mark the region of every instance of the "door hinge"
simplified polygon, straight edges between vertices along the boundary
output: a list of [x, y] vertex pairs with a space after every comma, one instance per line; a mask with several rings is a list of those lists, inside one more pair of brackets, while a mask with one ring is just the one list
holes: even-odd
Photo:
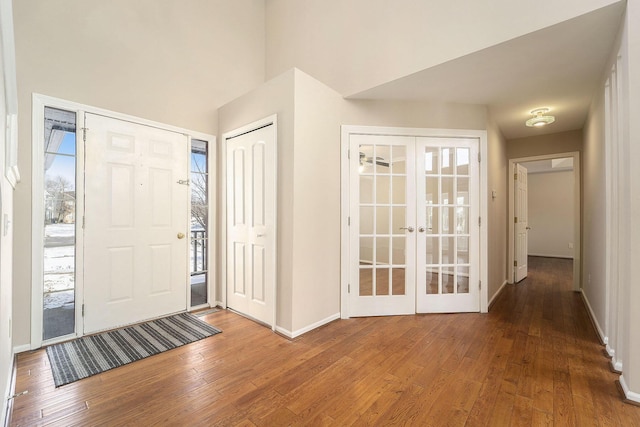
[[347, 150], [348, 155], [348, 159], [350, 159], [350, 149]]
[[482, 225], [481, 218], [480, 216], [479, 218], [478, 225], [481, 226]]
[[350, 293], [350, 284], [348, 284], [348, 293]]
[[348, 226], [350, 226], [351, 225], [350, 216], [348, 218]]
[[482, 287], [482, 283], [483, 282], [479, 281], [479, 288], [481, 291]]
[[482, 153], [478, 152], [478, 161], [480, 164], [481, 160], [481, 154]]
[[514, 223], [518, 223], [518, 217], [516, 217], [518, 216], [514, 217]]
[[518, 172], [514, 173], [514, 180], [517, 180], [518, 178], [518, 174], [516, 173]]
[[514, 260], [514, 267], [517, 267], [517, 260]]
[[85, 216], [83, 216], [82, 219], [82, 227], [84, 230], [86, 222], [85, 220]]
[[82, 304], [82, 315], [84, 318], [85, 312], [85, 304]]
[[82, 128], [83, 134], [83, 142], [86, 142], [86, 139], [88, 128], [84, 127]]

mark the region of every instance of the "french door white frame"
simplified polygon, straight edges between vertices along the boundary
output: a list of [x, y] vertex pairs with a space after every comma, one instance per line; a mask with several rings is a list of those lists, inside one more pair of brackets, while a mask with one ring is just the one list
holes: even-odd
[[276, 185], [274, 189], [274, 196], [276, 200], [274, 216], [274, 232], [275, 240], [274, 245], [276, 253], [273, 259], [274, 282], [272, 298], [273, 302], [273, 318], [268, 326], [274, 331], [276, 331], [277, 310], [277, 297], [278, 271], [277, 267], [278, 257], [277, 253], [278, 243], [278, 206], [277, 202], [278, 198], [278, 178], [277, 173], [278, 151], [278, 144], [277, 137], [278, 133], [277, 124], [277, 113], [223, 134], [221, 146], [221, 179], [220, 192], [221, 198], [224, 202], [221, 211], [222, 220], [220, 230], [221, 234], [220, 245], [220, 275], [221, 299], [217, 302], [222, 308], [227, 309], [227, 212], [226, 205], [228, 196], [227, 191], [227, 169], [226, 165], [227, 147], [226, 141], [231, 138], [248, 133], [267, 126], [273, 126], [273, 131], [276, 137], [276, 141], [274, 149], [276, 177], [275, 176]]
[[579, 152], [568, 152], [564, 153], [509, 159], [508, 192], [509, 196], [508, 211], [508, 222], [509, 226], [508, 235], [508, 266], [507, 275], [509, 283], [514, 283], [515, 236], [514, 217], [515, 208], [514, 204], [515, 194], [514, 176], [516, 164], [531, 161], [544, 160], [562, 158], [572, 158], [573, 160], [574, 195], [573, 199], [574, 209], [574, 228], [573, 232], [574, 236], [573, 260], [573, 290], [577, 291], [580, 289], [581, 277], [581, 264], [580, 215], [581, 211], [580, 206], [580, 188], [581, 182], [580, 175], [580, 157]]
[[[43, 344], [43, 303], [44, 217], [44, 133], [44, 107], [50, 107], [76, 112], [76, 204], [77, 220], [75, 226], [76, 243], [75, 260], [75, 333], [44, 341], [45, 344], [56, 343], [83, 335], [84, 327], [82, 313], [82, 304], [84, 300], [83, 263], [83, 250], [84, 244], [82, 222], [79, 218], [84, 215], [84, 145], [80, 143], [84, 126], [84, 113], [90, 113], [183, 134], [188, 137], [188, 144], [185, 148], [191, 156], [191, 138], [207, 141], [209, 145], [209, 205], [210, 221], [208, 236], [212, 242], [216, 242], [216, 186], [214, 181], [216, 174], [216, 136], [193, 131], [128, 115], [40, 94], [34, 93], [32, 98], [32, 238], [31, 267], [32, 271], [31, 290], [31, 326], [30, 349], [40, 348]], [[208, 303], [216, 302], [215, 291], [215, 268], [216, 244], [208, 245], [210, 265], [210, 273], [208, 283]], [[185, 291], [187, 295], [185, 311], [190, 309], [190, 298], [189, 273], [187, 272]], [[188, 204], [184, 210], [191, 209]]]
[[[398, 136], [424, 137], [463, 138], [477, 138], [480, 142], [479, 151], [481, 160], [487, 158], [487, 131], [475, 130], [384, 127], [343, 125], [341, 129], [341, 275], [341, 318], [345, 319], [350, 317], [349, 296], [349, 278], [351, 266], [350, 239], [350, 226], [349, 222], [350, 210], [350, 175], [349, 148], [350, 136], [354, 134]], [[480, 192], [479, 196], [480, 204], [479, 209], [481, 221], [480, 234], [480, 257], [479, 276], [481, 281], [480, 300], [480, 311], [485, 314], [488, 309], [488, 243], [487, 222], [488, 208], [487, 204], [488, 186], [488, 178], [484, 160], [480, 162]]]

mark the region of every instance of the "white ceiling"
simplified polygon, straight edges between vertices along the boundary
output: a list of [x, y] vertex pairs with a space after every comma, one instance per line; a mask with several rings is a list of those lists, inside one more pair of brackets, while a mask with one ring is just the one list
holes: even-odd
[[[570, 130], [581, 129], [585, 123], [590, 103], [611, 53], [620, 24], [626, 2], [622, 1], [593, 12], [442, 64], [350, 96], [353, 99], [386, 99], [423, 100], [487, 105], [493, 118], [507, 139], [511, 139]], [[532, 116], [528, 112], [539, 107], [549, 107], [557, 122], [541, 128], [527, 128], [523, 123]]]

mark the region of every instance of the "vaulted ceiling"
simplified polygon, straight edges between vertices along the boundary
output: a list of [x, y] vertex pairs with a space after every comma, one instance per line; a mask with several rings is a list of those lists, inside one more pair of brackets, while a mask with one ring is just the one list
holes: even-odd
[[[584, 125], [592, 98], [597, 88], [618, 33], [624, 9], [624, 2], [620, 2], [558, 24], [424, 70], [416, 73], [349, 96], [353, 99], [388, 99], [423, 100], [487, 105], [494, 120], [508, 139], [579, 129]], [[527, 128], [524, 123], [531, 116], [528, 112], [539, 107], [549, 107], [557, 122], [541, 128]]]

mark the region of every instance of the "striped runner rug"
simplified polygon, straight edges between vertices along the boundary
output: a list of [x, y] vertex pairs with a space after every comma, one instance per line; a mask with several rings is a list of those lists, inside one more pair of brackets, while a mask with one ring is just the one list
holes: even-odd
[[215, 335], [221, 331], [187, 312], [167, 317], [94, 335], [84, 337], [47, 347], [46, 351], [51, 365], [55, 386], [58, 387], [135, 361]]

